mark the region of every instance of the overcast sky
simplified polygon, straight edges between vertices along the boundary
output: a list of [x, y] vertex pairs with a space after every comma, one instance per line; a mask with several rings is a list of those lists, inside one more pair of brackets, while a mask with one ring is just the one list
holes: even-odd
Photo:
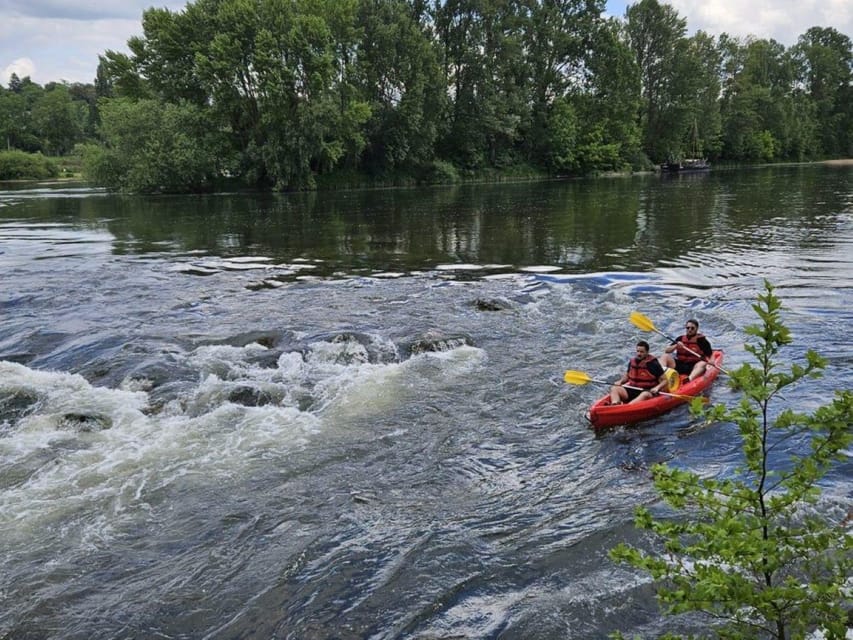
[[[7, 87], [11, 72], [21, 77], [30, 76], [32, 80], [42, 85], [54, 81], [90, 83], [94, 81], [99, 55], [109, 49], [127, 52], [126, 42], [132, 35], [141, 35], [141, 18], [143, 10], [151, 5], [180, 11], [187, 2], [173, 0], [0, 0], [0, 83]], [[798, 37], [811, 26], [832, 27], [853, 39], [853, 0], [668, 0], [682, 18], [686, 18], [689, 36], [701, 29], [713, 35], [725, 32], [735, 36], [754, 36], [774, 39], [787, 47], [795, 44]], [[626, 0], [608, 0], [608, 13], [620, 16], [624, 14]]]

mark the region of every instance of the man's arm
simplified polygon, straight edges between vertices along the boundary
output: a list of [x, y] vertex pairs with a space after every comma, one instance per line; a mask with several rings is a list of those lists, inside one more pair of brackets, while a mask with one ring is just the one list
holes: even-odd
[[681, 336], [679, 336], [679, 337], [675, 339], [676, 340], [672, 342], [664, 348], [664, 352], [666, 353], [670, 353], [676, 350], [677, 349], [677, 345], [681, 340]]
[[648, 366], [648, 370], [658, 379], [658, 384], [650, 390], [653, 395], [657, 395], [661, 389], [668, 388], [668, 381], [666, 378], [664, 370], [657, 360], [651, 361]]

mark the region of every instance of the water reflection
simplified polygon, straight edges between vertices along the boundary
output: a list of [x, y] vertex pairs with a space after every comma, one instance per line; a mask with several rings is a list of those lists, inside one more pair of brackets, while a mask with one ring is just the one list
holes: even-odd
[[763, 250], [789, 244], [815, 252], [832, 241], [839, 214], [852, 211], [849, 185], [853, 171], [815, 166], [797, 166], [738, 171], [717, 171], [688, 179], [661, 179], [656, 176], [596, 180], [543, 182], [499, 185], [470, 185], [423, 189], [399, 189], [297, 194], [232, 193], [197, 196], [136, 197], [112, 195], [90, 198], [54, 197], [46, 190], [4, 192], [0, 202], [14, 200], [18, 206], [1, 208], [19, 217], [67, 220], [71, 225], [107, 229], [114, 237], [113, 250], [115, 254], [178, 253], [224, 257], [265, 256], [286, 263], [300, 258], [324, 265], [325, 272], [412, 271], [450, 263], [507, 265], [511, 267], [554, 266], [571, 273], [661, 267], [680, 263], [696, 252], [712, 254], [721, 247]]

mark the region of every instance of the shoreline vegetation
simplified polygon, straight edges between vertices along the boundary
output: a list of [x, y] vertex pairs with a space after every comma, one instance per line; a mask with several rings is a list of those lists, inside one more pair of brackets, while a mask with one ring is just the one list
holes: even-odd
[[[318, 191], [400, 188], [457, 184], [481, 184], [612, 178], [622, 178], [659, 173], [657, 169], [651, 170], [600, 171], [581, 176], [567, 175], [553, 175], [528, 167], [516, 167], [505, 171], [493, 170], [472, 173], [468, 175], [456, 175], [445, 180], [420, 180], [403, 174], [377, 177], [351, 172], [332, 173], [318, 178], [313, 190]], [[81, 159], [77, 157], [51, 157], [15, 151], [0, 151], [0, 183], [12, 184], [54, 182], [88, 182], [83, 172]], [[757, 163], [734, 165], [727, 165], [724, 170], [765, 166], [799, 166], [822, 165], [837, 167], [853, 166], [853, 158], [837, 158], [804, 162]], [[231, 184], [231, 180], [224, 178], [221, 184]], [[246, 185], [237, 185], [242, 189], [247, 189]]]
[[809, 27], [790, 48], [770, 40], [688, 32], [687, 21], [672, 6], [658, 0], [639, 0], [620, 17], [607, 16], [599, 3], [423, 2], [419, 0], [316, 0], [282, 4], [273, 0], [194, 0], [178, 11], [150, 7], [141, 14], [142, 35], [128, 40], [129, 54], [109, 50], [101, 55], [93, 84], [51, 82], [43, 86], [12, 74], [7, 88], [0, 87], [0, 142], [5, 148], [79, 160], [80, 172], [90, 184], [125, 193], [205, 193], [231, 186], [280, 192], [620, 175], [653, 172], [662, 165], [704, 158], [718, 169], [847, 157], [853, 149], [853, 40], [833, 28]]

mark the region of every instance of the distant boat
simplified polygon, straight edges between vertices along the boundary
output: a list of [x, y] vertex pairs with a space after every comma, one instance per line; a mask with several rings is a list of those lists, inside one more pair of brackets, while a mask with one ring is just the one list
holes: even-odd
[[707, 159], [698, 157], [699, 153], [699, 134], [698, 123], [694, 117], [692, 136], [692, 157], [678, 160], [671, 157], [668, 161], [662, 164], [660, 168], [662, 172], [667, 173], [700, 172], [709, 171], [711, 166]]
[[661, 164], [660, 170], [665, 173], [698, 172], [711, 170], [711, 165], [705, 158], [687, 158], [679, 161], [669, 161]]

